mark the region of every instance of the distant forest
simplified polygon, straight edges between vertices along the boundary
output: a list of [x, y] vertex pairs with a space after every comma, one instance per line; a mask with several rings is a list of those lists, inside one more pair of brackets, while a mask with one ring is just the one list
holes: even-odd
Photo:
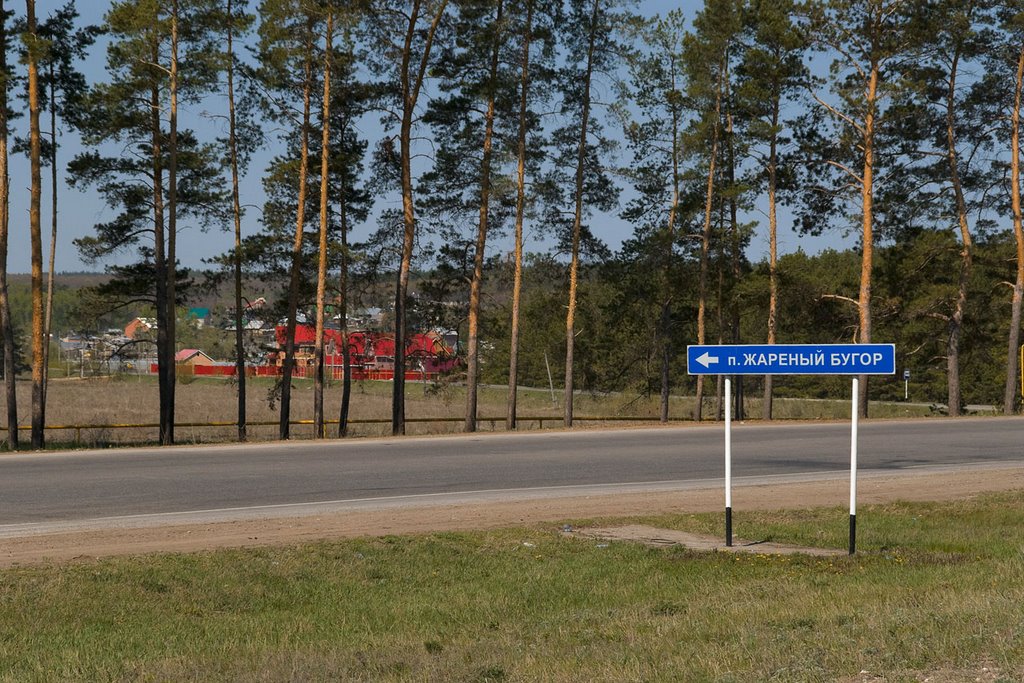
[[[57, 173], [103, 197], [113, 217], [74, 245], [87, 262], [134, 253], [134, 264], [107, 267], [108, 280], [75, 296], [77, 309], [150, 306], [157, 318], [161, 443], [173, 443], [178, 309], [220, 287], [235, 318], [239, 439], [246, 439], [241, 321], [247, 302], [244, 278], [257, 278], [288, 329], [280, 382], [280, 437], [287, 439], [298, 314], [315, 320], [314, 422], [324, 437], [324, 328], [335, 324], [347, 335], [349, 311], [371, 304], [388, 308], [397, 349], [424, 325], [458, 330], [464, 346], [465, 431], [475, 431], [479, 382], [509, 384], [507, 427], [515, 428], [517, 385], [546, 382], [548, 365], [562, 379], [565, 426], [572, 426], [574, 390], [636, 390], [661, 394], [664, 420], [672, 393], [710, 394], [714, 388], [686, 376], [684, 348], [688, 343], [895, 342], [900, 369], [911, 369], [916, 395], [945, 405], [952, 416], [975, 401], [1017, 411], [1024, 260], [1020, 167], [1020, 119], [1024, 78], [1024, 0], [774, 0], [708, 0], [690, 17], [678, 9], [646, 19], [629, 0], [264, 0], [125, 0], [111, 3], [102, 26], [82, 26], [72, 1], [46, 18], [27, 0], [22, 14], [0, 8], [0, 307], [9, 425], [16, 425], [14, 371], [19, 346], [32, 367], [32, 446], [44, 443], [47, 340], [59, 299], [44, 264], [43, 229], [59, 239]], [[22, 289], [7, 282], [8, 157], [16, 150], [29, 156], [32, 265], [25, 320]], [[233, 229], [236, 247], [208, 259], [209, 272], [190, 272], [178, 263], [179, 229]], [[257, 232], [243, 233], [239, 180], [257, 150], [273, 143], [279, 152], [260, 173], [265, 194]], [[743, 389], [763, 395], [764, 418], [771, 419], [773, 395], [836, 394], [844, 380], [748, 379]], [[779, 234], [839, 231], [860, 238], [856, 250], [779, 255]], [[592, 223], [611, 212], [632, 226], [633, 234], [614, 252], [595, 236]], [[405, 433], [405, 356], [395, 353], [392, 432]], [[903, 386], [896, 378], [860, 382], [859, 412], [868, 414], [868, 398], [896, 398]], [[106, 49], [106, 72], [94, 82], [78, 69], [84, 54], [100, 38]], [[81, 137], [86, 152], [61, 160], [57, 125]], [[756, 226], [767, 226], [768, 252], [751, 259], [750, 240]], [[543, 236], [549, 251], [526, 256], [525, 229]], [[351, 387], [345, 379], [338, 436], [345, 436]], [[43, 187], [54, 208], [52, 226], [42, 226]], [[193, 118], [197, 110], [223, 123], [216, 134]], [[494, 252], [499, 235], [515, 244], [510, 253]], [[356, 226], [371, 226], [367, 240], [353, 241]]]

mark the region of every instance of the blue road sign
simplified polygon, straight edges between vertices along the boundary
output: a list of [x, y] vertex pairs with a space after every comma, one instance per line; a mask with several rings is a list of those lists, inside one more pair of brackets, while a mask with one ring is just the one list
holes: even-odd
[[688, 375], [895, 375], [895, 348], [893, 344], [801, 344], [777, 345], [692, 345], [687, 347], [687, 361]]

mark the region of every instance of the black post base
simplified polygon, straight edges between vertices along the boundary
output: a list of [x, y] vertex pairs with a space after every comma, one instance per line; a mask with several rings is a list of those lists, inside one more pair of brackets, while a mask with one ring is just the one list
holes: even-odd
[[849, 554], [852, 555], [856, 553], [856, 516], [851, 513], [849, 524]]
[[725, 512], [725, 538], [727, 547], [732, 547], [733, 543], [732, 526], [732, 507], [726, 507]]

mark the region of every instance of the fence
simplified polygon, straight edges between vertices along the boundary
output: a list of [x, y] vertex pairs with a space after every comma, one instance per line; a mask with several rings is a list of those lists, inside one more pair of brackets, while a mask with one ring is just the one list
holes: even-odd
[[[82, 430], [159, 429], [159, 423], [135, 423], [133, 424], [108, 424], [46, 425], [45, 430], [75, 431], [75, 445], [82, 443]], [[608, 416], [573, 417], [575, 422], [660, 422], [660, 417]], [[517, 416], [517, 423], [537, 423], [537, 429], [544, 429], [544, 423], [563, 423], [563, 416]], [[233, 421], [223, 422], [192, 422], [176, 423], [174, 428], [218, 428], [237, 427], [238, 423]], [[405, 418], [406, 423], [418, 424], [431, 423], [460, 423], [464, 421], [464, 417]], [[391, 425], [391, 418], [377, 418], [375, 419], [352, 419], [348, 421], [349, 425]], [[477, 423], [504, 424], [506, 417], [477, 417]], [[280, 423], [276, 421], [248, 421], [246, 426], [276, 426]], [[308, 419], [289, 421], [291, 426], [313, 426], [314, 422]], [[324, 420], [326, 425], [338, 425], [339, 419]], [[31, 431], [31, 425], [19, 425], [19, 431]], [[688, 421], [688, 418], [669, 418], [670, 422]], [[0, 425], [0, 433], [7, 433], [7, 428]]]

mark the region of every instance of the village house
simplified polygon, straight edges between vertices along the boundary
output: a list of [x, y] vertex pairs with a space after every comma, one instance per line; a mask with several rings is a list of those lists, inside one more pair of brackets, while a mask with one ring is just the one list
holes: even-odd
[[140, 335], [148, 333], [157, 329], [157, 322], [155, 318], [141, 317], [136, 317], [124, 327], [124, 336], [129, 339], [136, 339], [136, 335]]
[[175, 356], [175, 361], [176, 365], [193, 367], [198, 366], [211, 366], [216, 364], [216, 361], [201, 350], [197, 349], [184, 349], [177, 352]]

